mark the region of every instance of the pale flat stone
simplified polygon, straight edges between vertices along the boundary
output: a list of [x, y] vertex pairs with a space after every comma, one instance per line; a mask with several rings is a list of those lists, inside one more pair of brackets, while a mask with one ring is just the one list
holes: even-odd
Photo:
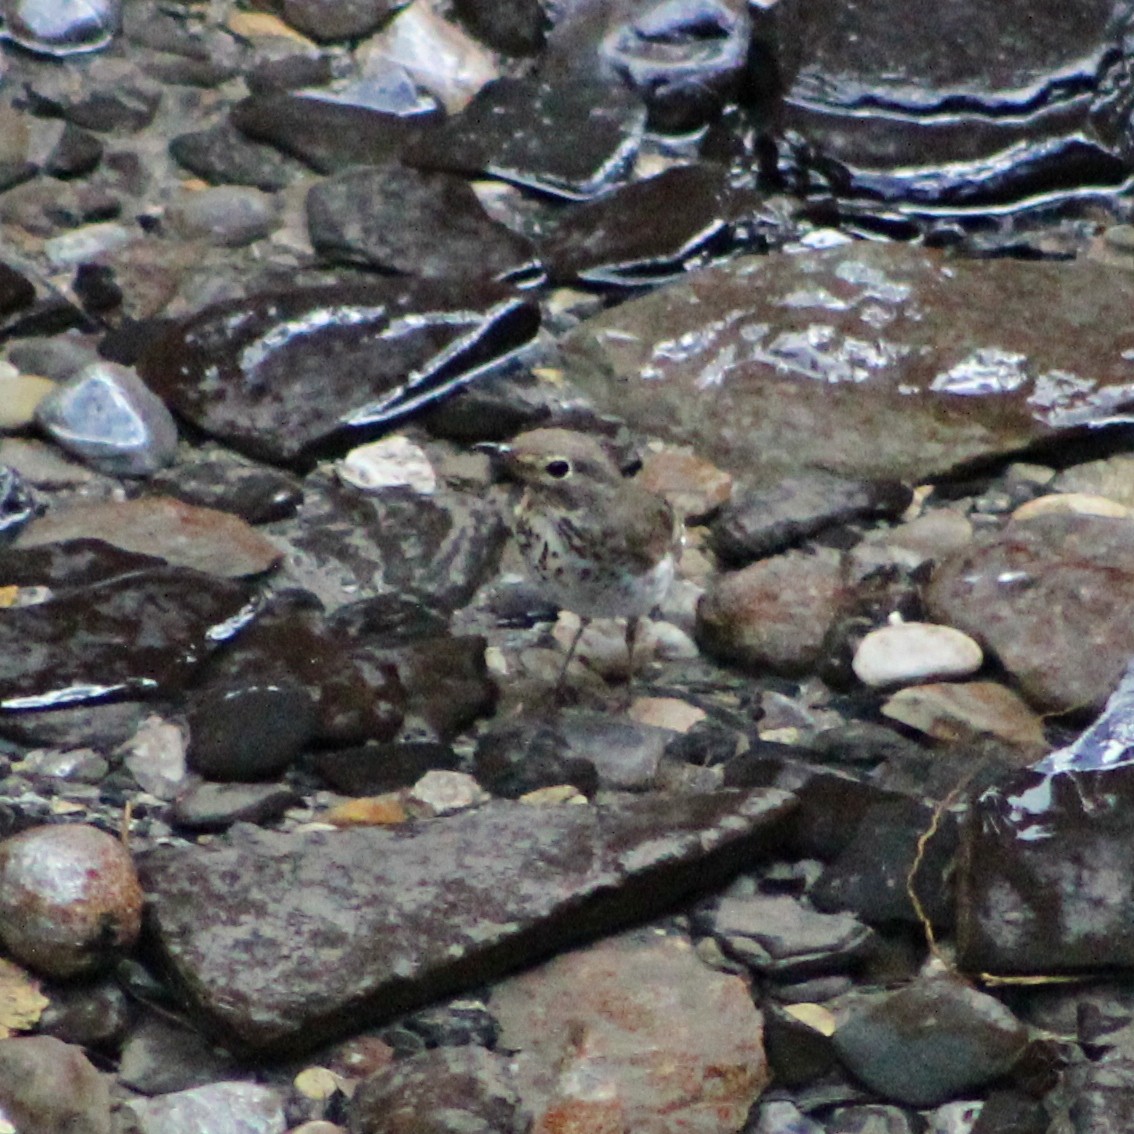
[[852, 665], [855, 675], [866, 685], [876, 687], [951, 677], [963, 677], [975, 672], [983, 663], [983, 652], [979, 644], [966, 634], [949, 626], [910, 622], [883, 626], [869, 633], [858, 646]]
[[56, 384], [49, 379], [41, 376], [16, 373], [10, 374], [0, 372], [0, 431], [23, 429], [32, 424], [36, 408], [42, 400], [56, 389]]
[[1022, 521], [1042, 515], [1049, 515], [1053, 513], [1067, 513], [1124, 518], [1131, 516], [1131, 509], [1124, 504], [1105, 496], [1079, 492], [1053, 493], [1038, 497], [1018, 507], [1012, 514], [1012, 518], [1017, 521]]
[[437, 486], [436, 472], [424, 449], [403, 436], [395, 435], [352, 449], [336, 466], [336, 473], [340, 480], [364, 492], [373, 493], [396, 487], [407, 487], [424, 494], [432, 494]]
[[948, 742], [964, 741], [983, 736], [992, 736], [1010, 745], [1034, 752], [1044, 752], [1047, 747], [1042, 720], [1018, 695], [997, 682], [962, 682], [934, 683], [900, 689], [882, 705], [882, 714], [936, 739]]

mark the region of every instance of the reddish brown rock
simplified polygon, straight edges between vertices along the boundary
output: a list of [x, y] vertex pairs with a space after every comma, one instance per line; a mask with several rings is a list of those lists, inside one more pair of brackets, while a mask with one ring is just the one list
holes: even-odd
[[140, 930], [143, 896], [129, 852], [116, 838], [86, 824], [35, 827], [0, 843], [0, 941], [17, 960], [46, 975], [65, 978], [99, 968], [134, 943]]
[[0, 1040], [0, 1107], [18, 1131], [39, 1134], [109, 1134], [111, 1127], [110, 1100], [107, 1082], [86, 1057], [81, 1048], [47, 1036], [32, 1036]]
[[206, 573], [229, 578], [258, 574], [274, 566], [281, 557], [280, 549], [242, 520], [226, 512], [196, 507], [172, 499], [153, 496], [120, 503], [104, 502], [51, 511], [22, 531], [18, 546], [25, 548], [74, 539], [97, 538], [124, 550], [162, 557], [172, 565], [190, 567]]

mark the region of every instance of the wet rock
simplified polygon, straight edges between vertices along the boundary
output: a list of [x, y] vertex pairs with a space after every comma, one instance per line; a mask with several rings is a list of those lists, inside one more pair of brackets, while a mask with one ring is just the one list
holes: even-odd
[[24, 275], [9, 264], [0, 262], [0, 315], [7, 315], [30, 305], [34, 302], [36, 294], [35, 287]]
[[718, 554], [730, 564], [739, 565], [780, 552], [825, 529], [860, 519], [899, 516], [909, 504], [912, 492], [901, 483], [854, 480], [816, 469], [784, 478], [773, 485], [735, 493], [714, 522], [712, 530], [713, 545]]
[[3, 9], [4, 21], [1, 36], [34, 53], [58, 57], [100, 50], [108, 45], [118, 29], [120, 18], [120, 0], [8, 0]]
[[44, 167], [46, 173], [63, 179], [86, 176], [94, 171], [102, 159], [104, 147], [101, 141], [93, 135], [67, 122], [58, 141], [47, 158]]
[[133, 691], [140, 695], [180, 688], [204, 655], [220, 640], [238, 628], [250, 594], [242, 585], [183, 568], [166, 567], [135, 572], [34, 606], [0, 611], [0, 710], [47, 709]]
[[496, 50], [511, 55], [527, 55], [536, 53], [544, 43], [546, 30], [550, 22], [548, 14], [540, 0], [456, 0], [455, 9], [458, 18], [484, 43]]
[[369, 796], [410, 786], [431, 770], [457, 770], [457, 756], [447, 745], [428, 741], [404, 741], [386, 744], [369, 744], [355, 748], [316, 752], [312, 756], [312, 766], [319, 775], [336, 790], [352, 796]]
[[221, 783], [196, 783], [181, 793], [175, 801], [171, 817], [174, 826], [186, 831], [205, 832], [223, 831], [239, 822], [267, 824], [282, 817], [286, 810], [299, 802], [299, 798], [291, 789], [272, 784]]
[[1086, 493], [1102, 496], [1129, 507], [1134, 507], [1134, 458], [1120, 454], [1105, 459], [1074, 465], [1058, 474], [1051, 483], [1051, 487], [1057, 492]]
[[793, 897], [726, 892], [711, 915], [712, 930], [727, 951], [753, 969], [778, 980], [798, 979], [845, 969], [866, 953], [873, 936], [872, 931], [852, 916], [845, 914], [826, 914], [810, 909]]
[[6, 1117], [21, 1130], [35, 1131], [39, 1134], [109, 1134], [111, 1127], [109, 1091], [106, 1080], [89, 1061], [80, 1048], [47, 1036], [0, 1039], [0, 1104]]
[[926, 680], [969, 676], [983, 665], [983, 653], [979, 645], [967, 635], [949, 626], [912, 622], [898, 622], [879, 627], [866, 635], [856, 649], [852, 667], [860, 681], [871, 687], [913, 683]]
[[14, 539], [29, 521], [35, 517], [39, 510], [34, 496], [22, 477], [13, 469], [5, 465], [0, 465], [0, 547]]
[[411, 119], [358, 106], [289, 94], [272, 93], [252, 96], [231, 108], [229, 117], [232, 125], [249, 140], [269, 144], [325, 175], [359, 165], [379, 164], [397, 157], [402, 148], [426, 125], [420, 115]]
[[[1125, 176], [1127, 113], [1120, 95], [1127, 68], [1119, 30], [1129, 16], [1124, 5], [1105, 0], [1070, 6], [1055, 3], [1040, 13], [1030, 4], [1010, 4], [992, 14], [979, 4], [930, 13], [913, 28], [901, 25], [901, 8], [884, 3], [849, 10], [835, 3], [814, 4], [799, 16], [793, 71], [784, 98], [782, 130], [815, 152], [816, 161], [841, 192], [904, 200], [915, 206], [1002, 202], [1075, 185], [1117, 183]], [[962, 40], [966, 48], [941, 56], [940, 43]]]
[[96, 538], [82, 538], [48, 543], [27, 548], [5, 548], [0, 555], [0, 584], [22, 587], [46, 587], [54, 594], [82, 588], [91, 584], [127, 575], [139, 570], [161, 567], [164, 561], [154, 556], [124, 550]]
[[690, 3], [675, 3], [671, 0], [656, 0], [633, 8], [631, 18], [617, 24], [605, 35], [600, 54], [648, 103], [653, 127], [680, 133], [693, 129], [714, 118], [724, 103], [735, 96], [747, 60], [752, 29], [747, 6], [734, 0], [696, 0]]
[[187, 1131], [226, 1130], [247, 1130], [262, 1134], [284, 1134], [288, 1127], [281, 1093], [271, 1088], [248, 1082], [218, 1082], [149, 1099], [133, 1099], [124, 1104], [123, 1109], [142, 1134], [183, 1134]]
[[121, 1051], [118, 1073], [119, 1081], [132, 1090], [147, 1095], [161, 1095], [186, 1090], [224, 1079], [231, 1071], [232, 1061], [210, 1045], [204, 1036], [180, 1024], [156, 1015], [147, 1015], [136, 1023]]
[[142, 894], [128, 849], [118, 839], [85, 824], [34, 827], [0, 844], [0, 938], [10, 955], [48, 976], [69, 977], [97, 970], [133, 944], [140, 930]]
[[682, 1131], [738, 1131], [770, 1077], [762, 1043], [762, 1021], [743, 980], [704, 967], [685, 938], [630, 933], [557, 958], [541, 968], [503, 982], [494, 989], [489, 1006], [502, 1024], [501, 1042], [516, 1054], [516, 1075], [524, 1102], [534, 1109], [536, 1129], [638, 1130], [672, 1134]]
[[[827, 1074], [835, 1064], [835, 1056], [829, 1039], [830, 1031], [821, 1031], [772, 1000], [762, 1005], [765, 1025], [765, 1044], [771, 1069], [776, 1082], [790, 1089], [806, 1085]], [[758, 1130], [766, 1129], [761, 1125]]]
[[477, 779], [497, 796], [515, 799], [542, 788], [566, 784], [574, 787], [585, 796], [592, 796], [598, 789], [598, 771], [590, 760], [571, 752], [561, 729], [550, 721], [500, 721], [488, 727], [478, 740], [474, 768]]
[[177, 411], [209, 433], [254, 456], [285, 462], [319, 444], [411, 411], [462, 385], [529, 340], [539, 324], [535, 305], [494, 287], [461, 288], [435, 281], [393, 281], [302, 289], [213, 304], [166, 335], [142, 358], [139, 368], [144, 380]]
[[1127, 1058], [1112, 1062], [1097, 1064], [1087, 1063], [1068, 1069], [1059, 1090], [1053, 1127], [1073, 1134], [1120, 1134], [1134, 1118], [1134, 1063]]
[[145, 477], [173, 461], [177, 450], [178, 436], [176, 424], [165, 404], [150, 391], [133, 370], [112, 362], [98, 362], [87, 367], [42, 400], [36, 408], [36, 421], [64, 449], [97, 470], [112, 475]]
[[281, 557], [280, 549], [241, 520], [226, 512], [194, 507], [172, 499], [150, 496], [124, 502], [86, 503], [48, 513], [19, 535], [18, 549], [33, 549], [44, 545], [96, 538], [128, 552], [160, 557], [170, 564], [225, 578], [260, 574], [275, 566]]
[[129, 740], [149, 710], [147, 705], [136, 700], [42, 710], [32, 713], [0, 713], [0, 735], [16, 743], [32, 747], [50, 746], [62, 749], [91, 748], [101, 751], [108, 751]]
[[489, 503], [470, 494], [447, 491], [426, 495], [400, 487], [371, 496], [316, 474], [305, 481], [305, 500], [295, 520], [273, 528], [277, 543], [288, 550], [285, 570], [290, 577], [319, 596], [330, 609], [378, 594], [415, 596], [429, 609], [452, 610], [468, 602], [495, 569], [508, 534], [498, 513]]
[[197, 507], [229, 512], [254, 525], [276, 521], [293, 516], [304, 498], [300, 481], [284, 471], [235, 459], [222, 451], [154, 474], [147, 482], [148, 489]]
[[479, 1047], [440, 1048], [414, 1056], [366, 1078], [352, 1097], [350, 1108], [350, 1134], [396, 1134], [409, 1126], [426, 1134], [438, 1134], [455, 1126], [471, 1134], [523, 1134], [527, 1124], [515, 1086], [508, 1059]]
[[638, 478], [643, 486], [665, 498], [677, 514], [687, 523], [700, 523], [716, 512], [729, 499], [733, 486], [732, 476], [690, 452], [672, 449], [661, 449], [645, 454]]
[[[588, 199], [623, 181], [640, 145], [646, 109], [632, 94], [609, 85], [585, 82], [555, 83], [535, 78], [502, 78], [486, 85], [460, 114], [411, 145], [402, 159], [421, 168], [444, 170], [470, 175], [484, 174], [568, 199]], [[555, 130], [548, 131], [547, 122], [555, 122]]]
[[274, 147], [253, 141], [240, 132], [227, 120], [206, 130], [190, 132], [173, 137], [169, 143], [170, 156], [182, 167], [211, 184], [247, 185], [269, 192], [285, 188], [303, 168], [281, 154]]
[[597, 773], [599, 786], [612, 790], [635, 791], [646, 790], [655, 785], [666, 746], [673, 734], [670, 730], [627, 720], [612, 719], [605, 714], [563, 713], [557, 722], [565, 743], [565, 756], [568, 762], [580, 761], [593, 767]]
[[175, 232], [186, 240], [202, 240], [222, 247], [240, 247], [268, 237], [280, 224], [279, 206], [274, 198], [253, 187], [222, 186], [184, 193], [167, 207], [166, 219]]
[[384, 271], [442, 279], [506, 279], [538, 270], [530, 242], [489, 218], [466, 180], [447, 174], [423, 174], [393, 163], [346, 171], [314, 185], [307, 195], [307, 217], [312, 246], [324, 257], [335, 262], [358, 263]]
[[974, 681], [950, 683], [933, 683], [899, 690], [880, 707], [883, 715], [938, 740], [949, 742], [971, 742], [988, 735], [1038, 757], [1047, 748], [1042, 719], [1008, 688], [995, 682]]
[[709, 655], [749, 670], [791, 674], [810, 671], [819, 658], [829, 628], [848, 600], [840, 555], [823, 549], [815, 554], [792, 552], [755, 563], [739, 571], [716, 577], [698, 605], [696, 634], [698, 645]]
[[317, 41], [328, 42], [358, 38], [370, 34], [403, 5], [406, 0], [291, 0], [276, 0], [273, 6], [290, 26]]
[[[361, 828], [288, 836], [244, 829], [231, 845], [156, 851], [141, 864], [158, 945], [196, 1011], [244, 1049], [305, 1048], [368, 1017], [395, 1015], [576, 939], [641, 916], [734, 867], [739, 856], [749, 863], [791, 804], [779, 791], [635, 801], [606, 807], [535, 808], [500, 802], [401, 832]], [[327, 984], [328, 963], [341, 979]]]
[[826, 1128], [806, 1116], [791, 1102], [785, 1099], [773, 1099], [760, 1104], [752, 1134], [826, 1134]]
[[1134, 652], [1134, 639], [1127, 634], [1129, 593], [1133, 578], [1127, 571], [1134, 542], [1134, 526], [1125, 520], [1068, 514], [1042, 516], [978, 538], [971, 549], [951, 556], [940, 564], [927, 591], [928, 614], [935, 620], [967, 632], [1000, 661], [1033, 706], [1051, 711], [1084, 710], [1102, 705]]
[[922, 980], [897, 991], [846, 1009], [832, 1040], [839, 1057], [850, 1070], [884, 1098], [921, 1107], [936, 1105], [977, 1089], [1009, 1070], [1022, 1054], [1028, 1040], [1026, 1028], [997, 1000], [955, 979], [938, 977]]
[[[674, 167], [653, 177], [621, 186], [595, 200], [582, 203], [559, 219], [550, 235], [538, 245], [552, 283], [563, 284], [576, 282], [636, 287], [667, 280], [729, 243], [740, 206], [737, 195], [731, 192], [724, 169], [706, 164]], [[648, 226], [638, 222], [643, 215], [653, 218]]]
[[1119, 864], [1130, 838], [1130, 795], [1134, 788], [1131, 767], [1121, 766], [1108, 769], [1050, 773], [1026, 770], [979, 795], [964, 830], [958, 898], [958, 943], [963, 965], [982, 971], [1049, 972], [1128, 965], [1132, 963], [1128, 936], [1120, 929], [1129, 915], [1134, 895]]
[[953, 919], [952, 869], [958, 845], [957, 817], [947, 811], [938, 819], [936, 828], [923, 849], [918, 844], [934, 824], [934, 809], [916, 799], [877, 800], [868, 806], [850, 838], [808, 893], [815, 906], [822, 911], [850, 911], [872, 926], [898, 922], [921, 924], [921, 918], [908, 895], [909, 877], [915, 861], [920, 861], [913, 885], [925, 916], [938, 925], [948, 926]]
[[39, 1031], [67, 1043], [92, 1049], [117, 1050], [131, 1024], [131, 1008], [125, 993], [110, 979], [73, 985], [57, 985], [50, 989], [50, 1003], [39, 1020]]
[[[1090, 265], [993, 260], [953, 260], [921, 247], [863, 242], [822, 251], [738, 259], [590, 318], [562, 340], [569, 377], [605, 412], [617, 413], [636, 430], [679, 444], [691, 444], [700, 455], [760, 486], [802, 469], [820, 468], [849, 477], [923, 481], [974, 460], [1012, 452], [1077, 425], [1107, 420], [1132, 397], [1127, 365], [1122, 359], [1134, 296], [1134, 276]], [[1075, 326], [1107, 327], [1084, 344]]]

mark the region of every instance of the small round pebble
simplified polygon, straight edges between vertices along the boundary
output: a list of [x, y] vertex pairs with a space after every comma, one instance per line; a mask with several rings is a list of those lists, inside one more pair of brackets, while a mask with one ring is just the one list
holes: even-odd
[[140, 930], [143, 896], [129, 851], [117, 839], [89, 825], [39, 825], [0, 843], [0, 940], [14, 958], [44, 975], [65, 978], [99, 969], [133, 944]]
[[980, 645], [963, 632], [948, 626], [925, 623], [908, 622], [883, 626], [867, 634], [856, 651], [852, 665], [855, 674], [866, 686], [879, 687], [937, 679], [967, 676], [977, 671], [983, 663], [983, 655]]

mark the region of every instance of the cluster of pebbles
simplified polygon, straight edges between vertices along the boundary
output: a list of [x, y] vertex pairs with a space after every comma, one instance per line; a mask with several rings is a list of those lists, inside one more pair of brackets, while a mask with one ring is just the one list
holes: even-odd
[[[1134, 1109], [1134, 880], [1134, 454], [1134, 247], [1124, 193], [1131, 171], [1129, 3], [958, 4], [911, 19], [904, 3], [572, 0], [0, 0], [0, 1129], [26, 1134], [381, 1134], [411, 1131], [613, 1134], [1099, 1134], [1127, 1129]], [[509, 498], [482, 446], [545, 424], [589, 431], [685, 519], [679, 578], [640, 636], [633, 676], [617, 621], [589, 625], [557, 699], [556, 678], [579, 622], [530, 585], [508, 532]]]

